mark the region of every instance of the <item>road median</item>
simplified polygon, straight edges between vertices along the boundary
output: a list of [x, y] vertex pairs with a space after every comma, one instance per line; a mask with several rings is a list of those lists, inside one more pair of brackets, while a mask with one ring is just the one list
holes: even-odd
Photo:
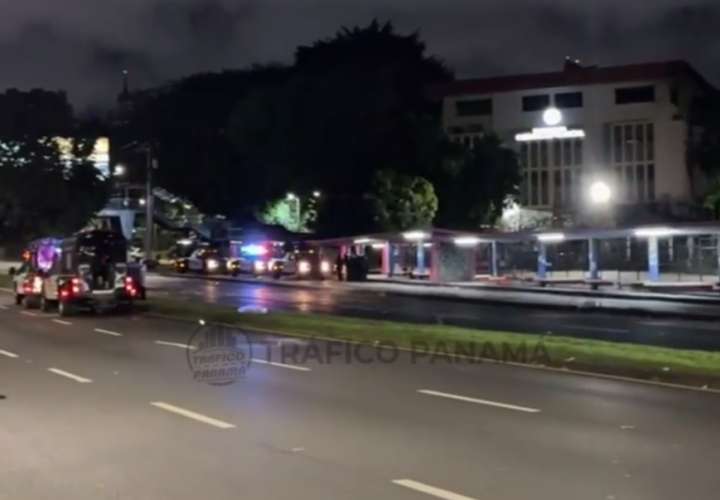
[[327, 315], [285, 312], [272, 312], [265, 314], [241, 314], [233, 307], [214, 305], [162, 298], [152, 298], [147, 305], [147, 313], [183, 320], [196, 321], [202, 318], [206, 321], [231, 325], [248, 331], [328, 341], [363, 343], [379, 349], [393, 349], [410, 351], [414, 359], [439, 363], [468, 362], [490, 362], [583, 372], [710, 389], [720, 389], [720, 353], [582, 339], [552, 335], [541, 336], [503, 331], [466, 328], [443, 325], [427, 325], [379, 320], [360, 319]]

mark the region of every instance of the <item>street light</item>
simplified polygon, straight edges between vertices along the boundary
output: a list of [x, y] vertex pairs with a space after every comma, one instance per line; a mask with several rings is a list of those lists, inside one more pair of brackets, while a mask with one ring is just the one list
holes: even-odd
[[590, 187], [589, 193], [591, 202], [597, 205], [604, 205], [610, 202], [612, 196], [612, 192], [608, 184], [602, 181], [595, 181]]
[[313, 196], [313, 197], [318, 198], [322, 197], [321, 196], [321, 192], [317, 190], [316, 190], [312, 192]]
[[301, 207], [300, 198], [292, 192], [288, 192], [285, 198], [289, 201], [295, 201], [295, 217], [294, 215], [295, 223], [295, 228], [296, 232], [299, 232], [301, 224]]
[[114, 169], [113, 174], [114, 176], [119, 177], [123, 176], [126, 174], [127, 170], [126, 166], [122, 164], [117, 164]]

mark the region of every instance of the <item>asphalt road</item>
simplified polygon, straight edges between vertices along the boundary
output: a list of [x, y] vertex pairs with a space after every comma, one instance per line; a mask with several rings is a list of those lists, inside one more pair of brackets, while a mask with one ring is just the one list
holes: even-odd
[[[435, 299], [418, 296], [405, 296], [374, 291], [359, 291], [328, 285], [308, 289], [286, 286], [276, 286], [259, 281], [255, 283], [152, 275], [149, 279], [150, 295], [198, 300], [241, 307], [254, 306], [277, 310], [335, 314], [359, 317], [398, 320], [421, 323], [444, 324], [522, 332], [545, 335], [550, 334], [683, 348], [707, 350], [720, 350], [720, 328], [716, 321], [688, 320], [644, 314], [546, 308], [516, 304], [499, 305]], [[555, 295], [544, 300], [559, 302], [573, 299]], [[674, 306], [659, 304], [669, 310]], [[505, 296], [511, 292], [499, 292]]]
[[[527, 500], [590, 499], [609, 500], [716, 499], [720, 486], [717, 465], [720, 461], [720, 394], [675, 389], [508, 366], [435, 362], [400, 353], [395, 361], [366, 351], [362, 356], [317, 357], [305, 363], [286, 355], [310, 350], [303, 340], [250, 336], [253, 360], [243, 377], [228, 385], [214, 386], [193, 379], [186, 345], [195, 346], [197, 326], [138, 317], [80, 316], [64, 319], [38, 312], [29, 315], [10, 305], [9, 296], [0, 295], [0, 456], [0, 500], [193, 499], [374, 499]], [[312, 344], [324, 353], [328, 345]]]

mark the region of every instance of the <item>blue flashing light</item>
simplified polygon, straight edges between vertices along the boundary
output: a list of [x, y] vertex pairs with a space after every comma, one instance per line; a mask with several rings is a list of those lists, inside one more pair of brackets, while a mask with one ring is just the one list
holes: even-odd
[[249, 244], [241, 247], [241, 252], [246, 255], [251, 256], [262, 256], [267, 254], [267, 249], [265, 246], [257, 244]]

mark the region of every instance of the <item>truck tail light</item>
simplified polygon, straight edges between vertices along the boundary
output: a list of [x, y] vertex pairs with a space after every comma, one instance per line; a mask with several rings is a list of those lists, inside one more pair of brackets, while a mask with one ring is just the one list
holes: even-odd
[[132, 277], [125, 277], [124, 285], [126, 293], [131, 297], [135, 297], [137, 295], [138, 291], [135, 285], [134, 281]]

